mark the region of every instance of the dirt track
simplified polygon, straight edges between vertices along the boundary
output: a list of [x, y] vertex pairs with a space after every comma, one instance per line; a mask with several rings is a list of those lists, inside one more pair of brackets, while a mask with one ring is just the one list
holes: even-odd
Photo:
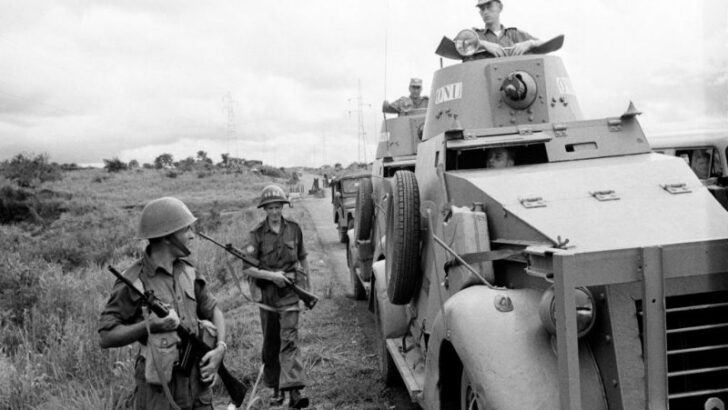
[[[333, 378], [333, 383], [355, 383], [353, 396], [362, 398], [358, 403], [340, 403], [334, 408], [367, 409], [420, 409], [412, 404], [404, 387], [386, 388], [379, 375], [375, 344], [374, 318], [368, 310], [366, 301], [356, 301], [346, 296], [351, 290], [348, 268], [346, 261], [345, 245], [339, 242], [337, 230], [333, 222], [333, 214], [329, 189], [324, 198], [318, 198], [308, 194], [299, 200], [294, 200], [293, 207], [303, 207], [310, 218], [302, 223], [305, 236], [309, 236], [312, 240], [307, 242], [310, 263], [317, 268], [319, 275], [329, 276], [322, 290], [314, 289], [330, 300], [323, 300], [321, 315], [330, 316], [333, 321], [340, 323], [340, 327], [337, 331], [346, 333], [337, 336], [324, 338], [322, 342], [347, 346], [328, 346], [350, 357], [346, 360], [351, 365], [337, 371], [342, 378]], [[320, 319], [325, 319], [320, 316], [314, 319], [311, 313], [304, 316], [303, 326], [308, 326], [308, 330], [315, 334], [326, 331], [313, 329], [309, 326], [323, 326]], [[312, 177], [303, 180], [307, 189], [311, 187]], [[332, 310], [327, 309], [328, 302], [333, 302]], [[353, 395], [347, 394], [350, 400]]]

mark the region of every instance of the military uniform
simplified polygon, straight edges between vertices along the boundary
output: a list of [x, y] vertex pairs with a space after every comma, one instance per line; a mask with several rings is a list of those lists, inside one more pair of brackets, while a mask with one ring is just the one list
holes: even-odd
[[536, 40], [536, 38], [526, 32], [513, 27], [505, 28], [502, 24], [500, 34], [499, 36], [489, 29], [485, 29], [473, 28], [478, 35], [479, 39], [498, 44], [503, 47], [511, 47], [518, 43], [529, 40]]
[[[290, 288], [279, 288], [271, 281], [256, 279], [251, 279], [251, 291], [255, 300], [272, 309], [261, 308], [260, 313], [263, 336], [262, 360], [264, 364], [263, 382], [267, 387], [283, 390], [299, 389], [305, 387], [303, 366], [298, 342], [299, 298]], [[302, 231], [298, 224], [292, 220], [281, 217], [281, 224], [278, 234], [271, 229], [266, 219], [256, 226], [250, 233], [247, 251], [260, 261], [260, 269], [285, 272], [285, 276], [304, 288], [308, 288], [308, 279], [302, 271], [300, 263], [307, 255], [303, 242]]]
[[[182, 325], [193, 333], [198, 334], [198, 319], [212, 319], [214, 310], [217, 304], [215, 298], [208, 292], [206, 279], [195, 270], [191, 263], [184, 259], [177, 259], [173, 265], [173, 272], [168, 272], [162, 267], [154, 264], [146, 251], [144, 257], [135, 263], [124, 272], [124, 276], [142, 290], [152, 290], [157, 297], [177, 312]], [[107, 303], [101, 314], [98, 328], [99, 332], [111, 329], [118, 325], [131, 325], [144, 320], [140, 298], [131, 292], [127, 286], [117, 280]], [[199, 368], [195, 365], [188, 377], [175, 368], [172, 374], [172, 380], [168, 385], [174, 401], [181, 409], [212, 410], [212, 395], [209, 387], [200, 381]], [[140, 353], [135, 362], [135, 410], [170, 410], [171, 406], [166, 397], [161, 386], [147, 383], [145, 376], [145, 356]], [[139, 341], [142, 346], [142, 350], [146, 349], [147, 337]]]
[[393, 102], [389, 104], [390, 109], [384, 112], [406, 114], [415, 109], [427, 108], [429, 102], [429, 98], [427, 96], [423, 96], [418, 98], [412, 98], [407, 96], [403, 96]]

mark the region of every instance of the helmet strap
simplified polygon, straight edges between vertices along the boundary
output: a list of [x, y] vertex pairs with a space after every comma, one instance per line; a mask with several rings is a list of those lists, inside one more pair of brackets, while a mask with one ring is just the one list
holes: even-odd
[[173, 246], [183, 253], [183, 256], [186, 257], [190, 255], [191, 251], [181, 242], [172, 234], [164, 238]]

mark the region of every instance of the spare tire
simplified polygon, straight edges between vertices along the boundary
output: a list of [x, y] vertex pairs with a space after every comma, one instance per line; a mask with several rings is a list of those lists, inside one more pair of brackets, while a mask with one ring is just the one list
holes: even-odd
[[409, 303], [419, 285], [419, 281], [420, 219], [419, 205], [420, 201], [417, 182], [414, 173], [404, 170], [395, 172], [392, 183], [392, 197], [387, 227], [385, 260], [388, 282], [387, 292], [390, 302], [397, 305], [403, 305]]
[[372, 196], [372, 183], [369, 177], [360, 179], [356, 200], [356, 215], [354, 228], [355, 230], [355, 239], [360, 240], [369, 240], [371, 236], [372, 223], [374, 212], [374, 208]]

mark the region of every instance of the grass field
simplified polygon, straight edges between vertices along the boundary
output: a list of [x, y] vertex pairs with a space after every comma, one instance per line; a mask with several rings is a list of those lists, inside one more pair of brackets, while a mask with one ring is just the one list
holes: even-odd
[[[224, 243], [242, 245], [249, 229], [264, 216], [255, 206], [256, 194], [273, 179], [255, 174], [184, 173], [170, 179], [163, 171], [141, 170], [109, 174], [102, 170], [84, 170], [65, 173], [63, 180], [37, 187], [34, 206], [37, 217], [33, 220], [0, 226], [0, 346], [0, 409], [128, 409], [133, 386], [132, 369], [137, 350], [136, 345], [115, 349], [99, 349], [96, 329], [98, 316], [113, 283], [113, 277], [104, 270], [109, 262], [121, 270], [132, 263], [142, 252], [143, 242], [134, 239], [135, 223], [145, 202], [156, 197], [171, 195], [183, 200], [199, 219], [196, 227]], [[305, 365], [311, 382], [307, 391], [318, 409], [387, 409], [387, 392], [378, 380], [372, 335], [358, 322], [371, 320], [364, 310], [344, 297], [341, 283], [336, 283], [324, 250], [316, 237], [304, 207], [295, 207], [284, 212], [302, 223], [312, 269], [312, 288], [322, 299], [316, 309], [303, 315], [301, 335]], [[229, 350], [225, 360], [226, 366], [238, 377], [254, 382], [260, 366], [259, 352], [261, 340], [257, 308], [244, 301], [226, 266], [232, 264], [240, 274], [240, 264], [222, 250], [199, 238], [193, 242], [193, 255], [197, 268], [208, 277], [211, 287], [226, 315]], [[226, 393], [218, 386], [215, 393], [217, 407], [224, 408]], [[263, 409], [269, 393], [263, 389], [253, 409]]]

